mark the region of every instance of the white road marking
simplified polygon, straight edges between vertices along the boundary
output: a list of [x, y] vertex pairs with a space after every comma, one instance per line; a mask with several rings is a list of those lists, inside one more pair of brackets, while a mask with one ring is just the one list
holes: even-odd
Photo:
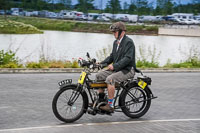
[[163, 122], [180, 122], [195, 121], [200, 121], [200, 118], [196, 118], [198, 119], [175, 119], [159, 120], [151, 120], [137, 121], [133, 121], [117, 122], [112, 122], [96, 123], [89, 123], [77, 124], [61, 125], [47, 126], [33, 127], [21, 128], [5, 129], [0, 129], [0, 132], [18, 131], [31, 130], [43, 129], [56, 128], [63, 128], [72, 127], [87, 126], [91, 126], [106, 125], [110, 125], [125, 124], [131, 124], [144, 123], [148, 123]]
[[1, 106], [0, 109], [6, 109], [10, 108], [10, 106]]

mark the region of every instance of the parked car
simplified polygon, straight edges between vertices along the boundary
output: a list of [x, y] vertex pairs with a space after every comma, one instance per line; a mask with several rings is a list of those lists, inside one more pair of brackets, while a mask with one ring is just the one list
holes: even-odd
[[89, 20], [88, 19], [88, 15], [87, 14], [83, 14], [85, 15], [82, 15], [82, 19], [85, 21]]
[[194, 21], [191, 19], [185, 19], [185, 21], [184, 19], [185, 23], [189, 25], [194, 24]]
[[175, 22], [179, 24], [187, 24], [184, 19], [174, 19], [174, 23]]
[[63, 15], [63, 19], [74, 19], [75, 17], [74, 12], [72, 12], [66, 11], [68, 12], [63, 12], [62, 17]]
[[175, 17], [170, 15], [169, 15], [162, 17], [165, 21], [176, 21]]
[[88, 19], [89, 21], [96, 20], [99, 15], [98, 13], [88, 13]]
[[163, 16], [158, 15], [158, 17], [157, 15], [155, 21], [164, 21]]
[[19, 16], [19, 12], [18, 11], [14, 11], [10, 14], [14, 16]]
[[129, 20], [128, 16], [130, 15], [128, 14], [115, 14], [114, 17], [115, 15], [114, 19], [118, 21], [128, 22]]
[[176, 22], [179, 24], [184, 24], [188, 25], [195, 24], [200, 24], [200, 22], [196, 20], [192, 19], [176, 19]]
[[4, 10], [0, 10], [0, 15], [5, 15], [5, 11]]
[[133, 23], [138, 21], [138, 15], [129, 15], [128, 18], [129, 18], [129, 22]]
[[98, 21], [102, 21], [109, 22], [110, 20], [110, 19], [104, 16], [100, 15], [99, 18], [98, 16], [96, 20]]
[[57, 18], [58, 16], [58, 14], [54, 12], [48, 12], [48, 17], [51, 18]]
[[102, 13], [101, 15], [109, 19], [114, 19], [115, 15], [110, 13]]
[[140, 22], [153, 22], [157, 20], [156, 16], [140, 16], [139, 19]]
[[194, 19], [192, 19], [193, 24], [200, 24], [200, 19], [199, 21]]

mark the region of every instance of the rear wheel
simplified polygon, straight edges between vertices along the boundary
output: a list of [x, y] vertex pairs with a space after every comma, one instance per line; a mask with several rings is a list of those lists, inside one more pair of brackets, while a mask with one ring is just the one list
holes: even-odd
[[151, 104], [151, 100], [147, 100], [149, 97], [150, 99], [150, 94], [143, 89], [137, 86], [133, 86], [135, 87], [131, 87], [126, 91], [122, 92], [122, 95], [120, 101], [121, 108], [125, 115], [132, 118], [138, 118], [144, 115], [149, 109]]
[[58, 119], [62, 121], [67, 123], [76, 121], [77, 120], [84, 114], [84, 106], [85, 106], [83, 94], [75, 90], [76, 88], [76, 86], [69, 86], [66, 88], [60, 89], [56, 94], [53, 99], [52, 106], [53, 112]]

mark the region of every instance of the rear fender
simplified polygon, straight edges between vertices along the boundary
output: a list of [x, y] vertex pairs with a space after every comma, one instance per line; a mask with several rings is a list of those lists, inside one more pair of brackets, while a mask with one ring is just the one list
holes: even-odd
[[[121, 103], [120, 102], [124, 93], [126, 93], [127, 90], [128, 92], [129, 88], [136, 87], [141, 87], [139, 86], [138, 86], [138, 82], [137, 81], [133, 81], [133, 82], [128, 83], [123, 90], [120, 95], [119, 100], [119, 106], [121, 106]], [[147, 96], [152, 96], [147, 98], [151, 98], [153, 96], [152, 92], [148, 86], [148, 84], [144, 89], [145, 92], [149, 94], [151, 94]]]
[[[139, 86], [137, 81], [134, 81], [128, 84], [130, 85], [127, 87], [141, 87]], [[151, 94], [152, 94], [152, 92], [149, 87], [148, 84], [144, 89], [145, 92]]]

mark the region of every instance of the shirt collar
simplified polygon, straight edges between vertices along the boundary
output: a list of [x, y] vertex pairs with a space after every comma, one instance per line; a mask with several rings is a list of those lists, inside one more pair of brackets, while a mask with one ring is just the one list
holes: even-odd
[[123, 36], [122, 36], [120, 40], [116, 40], [118, 41], [118, 44], [120, 44], [125, 35]]

